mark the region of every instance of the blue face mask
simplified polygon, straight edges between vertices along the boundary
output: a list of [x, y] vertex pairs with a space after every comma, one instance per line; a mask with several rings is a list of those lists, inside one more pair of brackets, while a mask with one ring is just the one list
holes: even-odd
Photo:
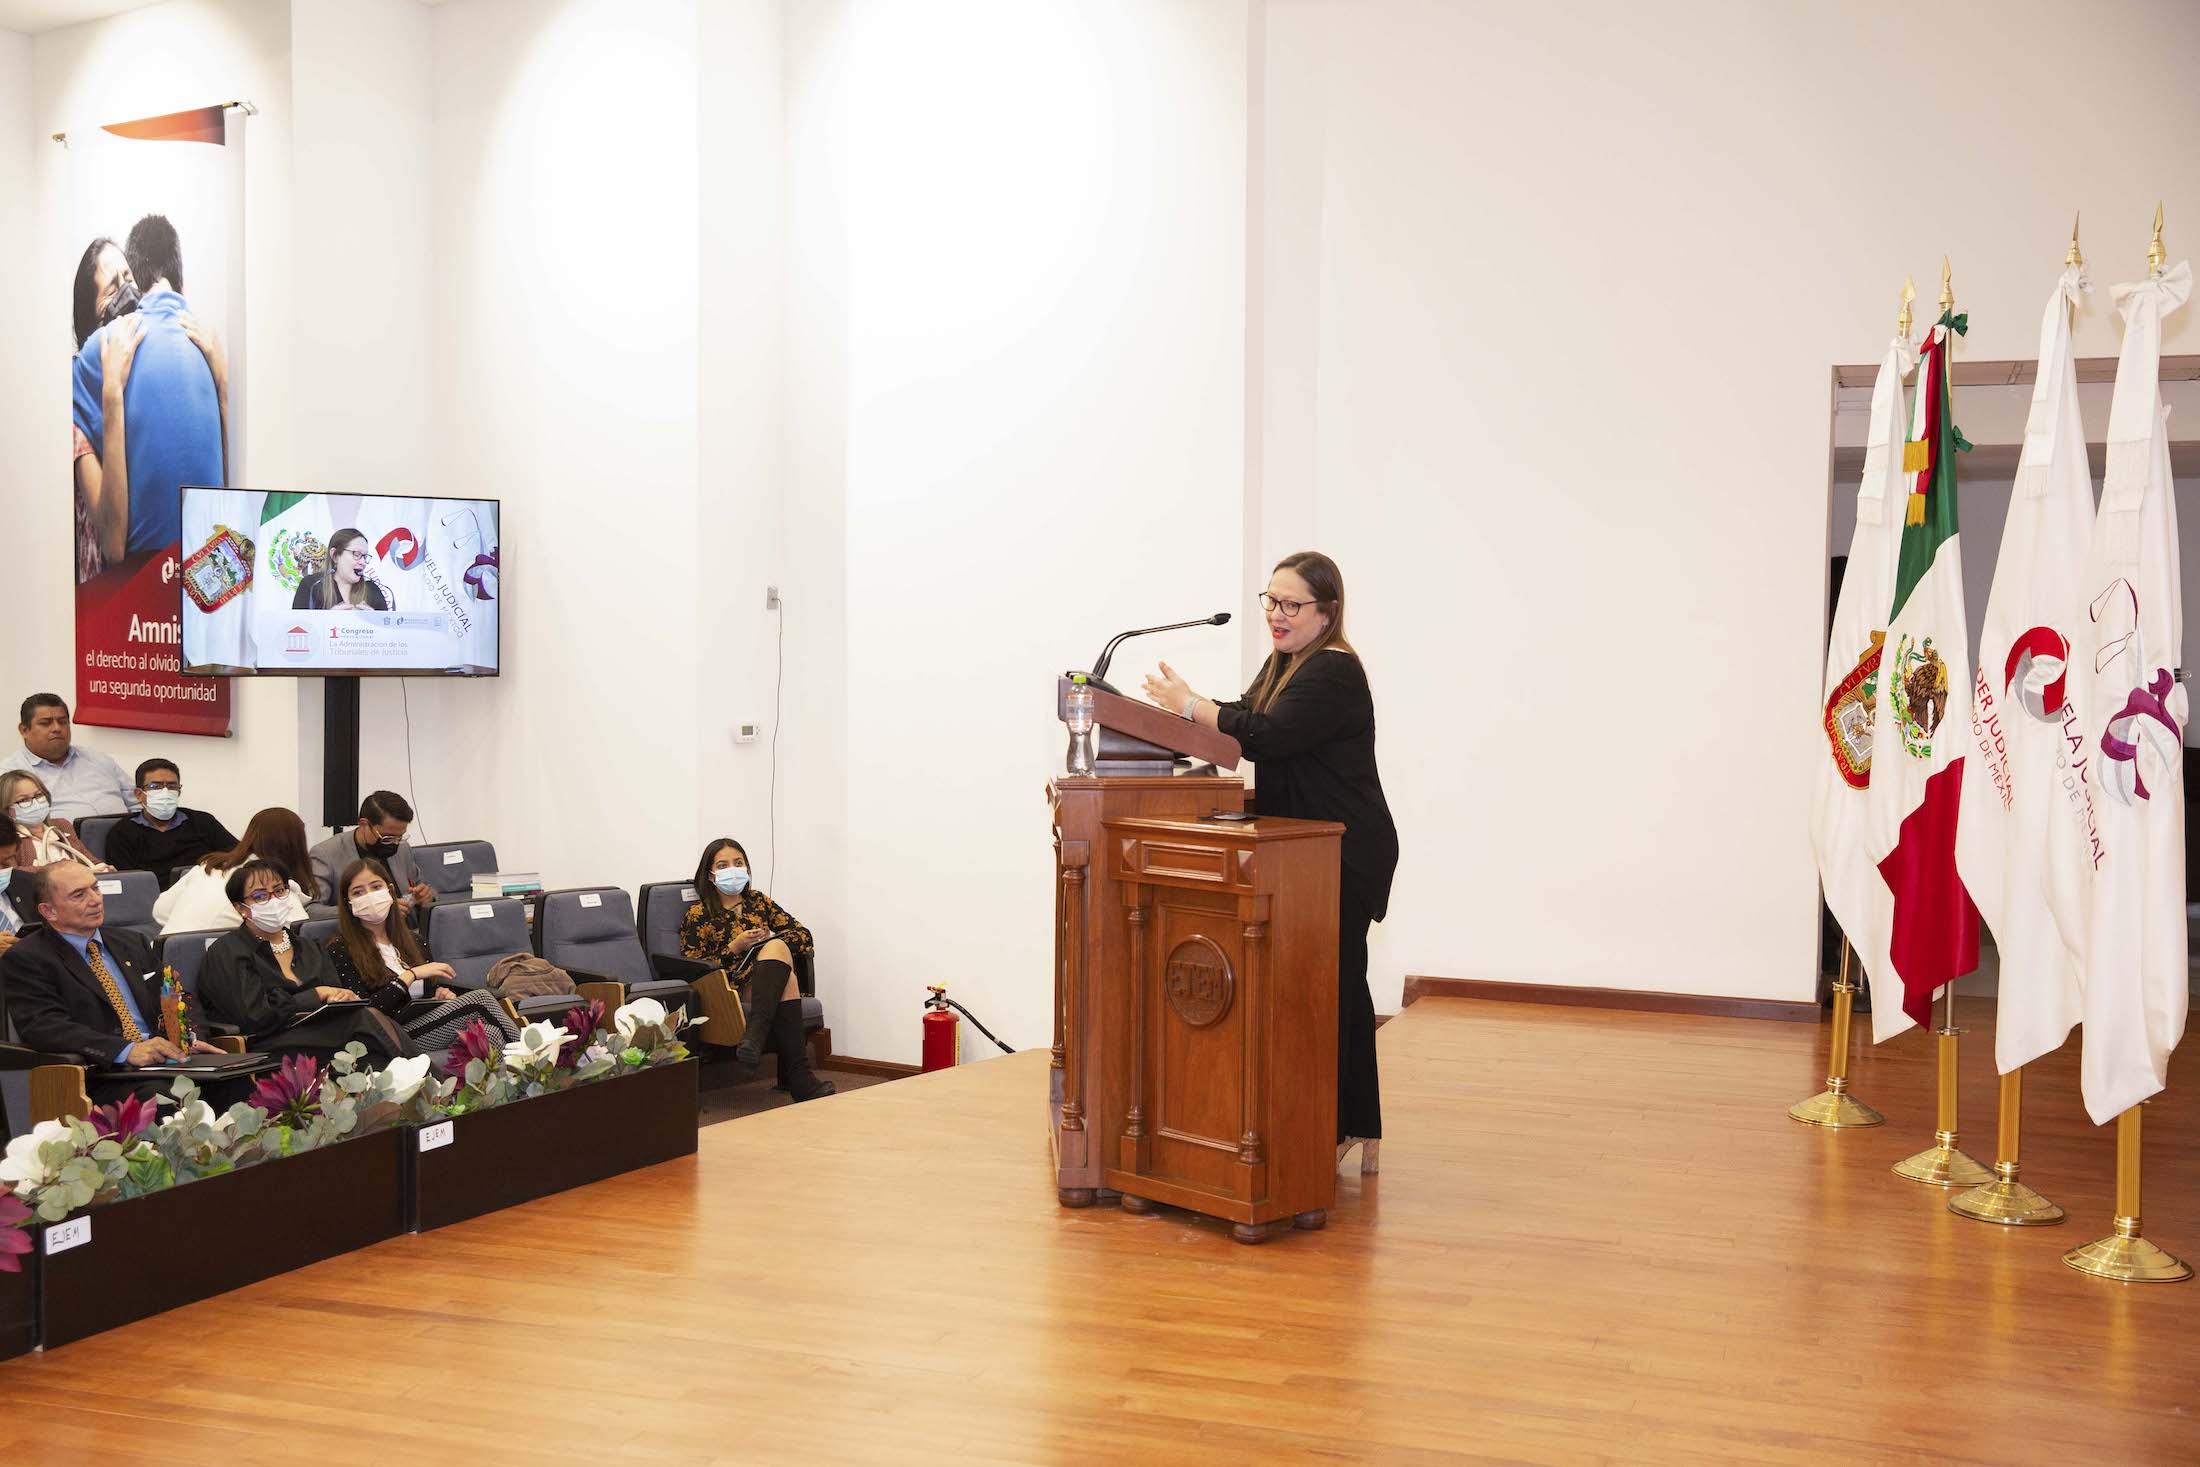
[[729, 896], [739, 896], [749, 884], [749, 874], [746, 869], [738, 867], [727, 867], [715, 870], [712, 874], [715, 885], [722, 894]]

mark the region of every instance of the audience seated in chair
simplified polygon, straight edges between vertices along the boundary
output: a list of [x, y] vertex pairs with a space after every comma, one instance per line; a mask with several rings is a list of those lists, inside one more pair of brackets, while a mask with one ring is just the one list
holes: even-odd
[[793, 972], [794, 954], [813, 951], [810, 932], [752, 883], [746, 851], [736, 840], [720, 837], [704, 848], [694, 879], [699, 901], [688, 907], [681, 922], [680, 945], [685, 958], [719, 965], [740, 991], [746, 1015], [742, 1036], [735, 1050], [735, 1063], [753, 1073], [767, 1046], [778, 1051], [780, 1083], [800, 1102], [836, 1093], [836, 1087], [812, 1071], [804, 1038], [800, 990]]
[[0, 820], [7, 822], [0, 829], [0, 869], [20, 868], [34, 870], [60, 862], [78, 863], [89, 871], [107, 872], [114, 867], [97, 859], [83, 844], [70, 821], [53, 814], [49, 791], [38, 775], [21, 769], [0, 774]]
[[332, 915], [337, 901], [337, 883], [342, 872], [361, 859], [379, 860], [394, 879], [398, 909], [411, 921], [416, 910], [433, 904], [436, 893], [424, 880], [412, 848], [404, 840], [415, 814], [411, 806], [395, 792], [383, 790], [371, 793], [362, 801], [358, 825], [338, 832], [313, 846], [311, 853], [315, 890], [311, 899], [316, 905], [315, 916]]
[[[365, 1045], [375, 1063], [417, 1052], [391, 1018], [339, 984], [324, 946], [296, 939], [289, 915], [295, 894], [288, 870], [273, 862], [255, 858], [227, 873], [225, 891], [234, 907], [237, 926], [208, 947], [198, 978], [199, 997], [211, 1019], [240, 1028], [254, 1051], [275, 1054], [307, 1054], [324, 1061], [354, 1039]], [[328, 1004], [353, 1005], [316, 1014]]]
[[519, 1031], [495, 995], [482, 988], [460, 994], [445, 986], [455, 975], [449, 964], [431, 961], [423, 939], [396, 915], [393, 884], [386, 868], [377, 860], [353, 861], [340, 876], [336, 932], [327, 939], [326, 946], [335, 983], [369, 1002], [400, 1024], [419, 1051], [431, 1055], [440, 1069], [454, 1037], [471, 1021], [479, 1018], [500, 1045], [516, 1040]]
[[94, 815], [122, 815], [136, 810], [135, 795], [115, 760], [94, 750], [75, 745], [69, 707], [66, 701], [53, 693], [37, 693], [25, 699], [21, 707], [20, 747], [0, 759], [0, 771], [25, 770], [37, 775], [49, 794], [55, 813], [71, 821]]
[[[124, 929], [104, 929], [104, 900], [94, 874], [84, 864], [69, 862], [42, 868], [36, 877], [37, 917], [44, 924], [27, 930], [0, 957], [0, 979], [18, 1037], [28, 1047], [59, 1055], [80, 1055], [94, 1068], [85, 1086], [92, 1104], [105, 1104], [129, 1095], [165, 1092], [168, 1087], [143, 1080], [102, 1078], [96, 1067], [163, 1063], [183, 1058], [181, 1053], [161, 1032], [160, 973], [150, 942]], [[195, 1028], [205, 1033], [205, 1015], [185, 998]], [[221, 1052], [203, 1039], [192, 1045], [193, 1052]]]
[[[239, 926], [240, 915], [226, 888], [229, 875], [253, 860], [272, 862], [288, 873], [308, 870], [305, 827], [296, 812], [276, 806], [255, 813], [240, 840], [232, 848], [207, 856], [184, 872], [155, 903], [153, 915], [160, 924], [163, 938], [178, 932], [227, 930]], [[293, 880], [285, 913], [286, 926], [308, 920], [307, 895]]]
[[165, 888], [175, 882], [177, 869], [235, 848], [238, 840], [210, 813], [181, 806], [182, 783], [178, 766], [171, 759], [151, 758], [137, 765], [135, 794], [142, 806], [140, 812], [117, 823], [107, 835], [106, 860], [117, 869], [151, 871]]

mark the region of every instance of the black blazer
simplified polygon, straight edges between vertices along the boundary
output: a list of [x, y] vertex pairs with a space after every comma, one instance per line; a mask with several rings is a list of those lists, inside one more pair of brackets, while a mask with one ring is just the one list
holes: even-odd
[[1347, 895], [1356, 896], [1373, 920], [1385, 917], [1398, 854], [1398, 837], [1376, 768], [1373, 696], [1357, 654], [1326, 648], [1304, 663], [1264, 713], [1250, 711], [1254, 690], [1218, 707], [1218, 724], [1258, 766], [1256, 797], [1259, 815], [1342, 822], [1346, 828], [1341, 844], [1341, 879]]
[[[294, 596], [293, 610], [335, 610], [333, 594], [325, 585], [325, 573], [313, 573], [302, 580]], [[391, 609], [387, 595], [379, 582], [365, 581], [366, 590], [363, 604], [372, 610], [387, 611]]]
[[223, 935], [207, 948], [197, 981], [207, 1012], [219, 1022], [235, 1025], [245, 1033], [256, 1050], [279, 1053], [302, 1049], [334, 1051], [356, 1038], [382, 1059], [396, 1055], [389, 1032], [358, 1010], [340, 1010], [299, 1024], [291, 1021], [322, 1006], [324, 1001], [314, 990], [319, 986], [340, 987], [322, 945], [301, 940], [298, 927], [291, 928], [294, 985], [286, 981], [270, 947], [241, 927]]
[[[53, 1053], [81, 1055], [98, 1066], [113, 1063], [124, 1042], [121, 1022], [86, 962], [61, 935], [42, 925], [27, 930], [0, 961], [10, 1016], [22, 1042], [32, 1048]], [[128, 984], [151, 1035], [160, 1034], [160, 973], [148, 939], [121, 928], [105, 928], [97, 938], [118, 984]], [[205, 1014], [186, 994], [187, 1009], [201, 1033], [205, 1032]]]

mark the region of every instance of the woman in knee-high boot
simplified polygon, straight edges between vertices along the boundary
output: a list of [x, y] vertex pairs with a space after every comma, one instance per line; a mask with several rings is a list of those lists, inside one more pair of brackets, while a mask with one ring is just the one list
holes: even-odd
[[1366, 670], [1345, 637], [1342, 575], [1329, 556], [1302, 551], [1279, 561], [1260, 600], [1273, 648], [1260, 673], [1239, 699], [1219, 703], [1196, 695], [1167, 665], [1144, 681], [1147, 696], [1163, 708], [1235, 738], [1257, 768], [1258, 814], [1342, 822], [1338, 944], [1339, 999], [1337, 1160], [1341, 1164], [1354, 1144], [1361, 1147], [1361, 1172], [1377, 1172], [1381, 1127], [1374, 1010], [1367, 980], [1369, 925], [1385, 917], [1399, 845], [1376, 766], [1374, 705]]
[[747, 1026], [735, 1050], [735, 1062], [753, 1074], [767, 1047], [778, 1052], [780, 1084], [799, 1102], [834, 1094], [837, 1087], [817, 1076], [810, 1065], [801, 1012], [801, 995], [793, 970], [795, 956], [814, 953], [810, 931], [752, 883], [747, 853], [736, 840], [722, 836], [705, 847], [694, 878], [699, 900], [685, 910], [680, 929], [680, 949], [687, 959], [719, 964], [740, 991]]

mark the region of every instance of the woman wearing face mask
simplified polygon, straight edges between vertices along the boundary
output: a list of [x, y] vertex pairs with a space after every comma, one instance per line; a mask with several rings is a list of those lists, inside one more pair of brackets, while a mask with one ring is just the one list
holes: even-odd
[[519, 1031], [497, 999], [484, 989], [458, 993], [445, 986], [455, 975], [448, 964], [430, 961], [422, 941], [403, 920], [392, 920], [396, 897], [391, 876], [379, 860], [355, 860], [340, 874], [336, 932], [326, 942], [334, 982], [396, 1020], [419, 1051], [433, 1056], [439, 1067], [456, 1034], [473, 1020], [480, 1019], [500, 1045], [517, 1039]]
[[0, 868], [33, 870], [62, 861], [75, 861], [101, 873], [115, 869], [89, 854], [69, 820], [51, 815], [50, 794], [39, 777], [27, 771], [14, 771], [0, 776], [0, 805], [12, 823], [12, 838], [0, 844]]
[[[286, 873], [310, 869], [303, 823], [297, 813], [275, 806], [254, 815], [234, 848], [204, 857], [173, 884], [155, 903], [154, 914], [164, 937], [180, 932], [224, 930], [238, 926], [240, 917], [225, 887], [230, 874], [254, 860], [275, 864]], [[285, 924], [307, 920], [306, 894], [292, 881], [284, 910]]]
[[123, 392], [142, 332], [142, 323], [134, 318], [140, 296], [121, 249], [111, 238], [94, 239], [80, 258], [73, 289], [73, 331], [79, 353], [96, 330], [114, 325], [102, 335], [99, 352], [103, 416], [101, 443], [92, 442], [81, 424], [73, 424], [77, 579], [80, 584], [101, 573], [123, 554], [128, 524], [128, 497]]
[[1397, 835], [1376, 766], [1374, 709], [1366, 671], [1344, 635], [1344, 596], [1340, 571], [1327, 555], [1303, 551], [1279, 561], [1260, 600], [1271, 636], [1271, 654], [1251, 686], [1237, 699], [1219, 703], [1198, 695], [1166, 664], [1143, 684], [1146, 695], [1161, 707], [1233, 737], [1256, 766], [1259, 814], [1339, 822], [1345, 826], [1340, 858], [1337, 1162], [1360, 1144], [1362, 1173], [1379, 1171], [1380, 1112], [1373, 1005], [1367, 982], [1369, 924], [1385, 916], [1398, 854]]
[[836, 1093], [835, 1085], [818, 1077], [810, 1065], [802, 1024], [800, 991], [792, 969], [796, 955], [815, 954], [810, 932], [753, 883], [745, 850], [729, 837], [711, 841], [700, 858], [694, 881], [700, 899], [685, 910], [680, 928], [680, 948], [687, 959], [719, 965], [741, 993], [747, 1026], [735, 1050], [735, 1064], [753, 1072], [767, 1045], [779, 1054], [779, 1082], [799, 1103]]
[[[253, 1051], [281, 1054], [303, 1053], [325, 1060], [356, 1039], [377, 1059], [383, 1060], [417, 1053], [392, 1020], [337, 982], [325, 948], [296, 939], [286, 916], [295, 892], [288, 871], [273, 862], [252, 858], [228, 872], [223, 883], [238, 926], [208, 946], [198, 978], [199, 998], [209, 1020], [241, 1029]], [[348, 1006], [317, 1012], [334, 1003]]]
[[331, 537], [323, 572], [303, 579], [294, 597], [293, 610], [369, 609], [384, 611], [392, 609], [384, 589], [365, 574], [372, 555], [365, 534], [356, 528], [344, 528]]
[[[93, 239], [80, 258], [72, 290], [73, 327], [77, 350], [72, 367], [80, 410], [73, 417], [77, 577], [80, 584], [124, 558], [131, 518], [124, 394], [145, 327], [138, 313], [140, 290], [120, 247], [110, 238]], [[227, 356], [214, 334], [187, 311], [177, 311], [171, 319], [207, 361], [227, 444]]]

